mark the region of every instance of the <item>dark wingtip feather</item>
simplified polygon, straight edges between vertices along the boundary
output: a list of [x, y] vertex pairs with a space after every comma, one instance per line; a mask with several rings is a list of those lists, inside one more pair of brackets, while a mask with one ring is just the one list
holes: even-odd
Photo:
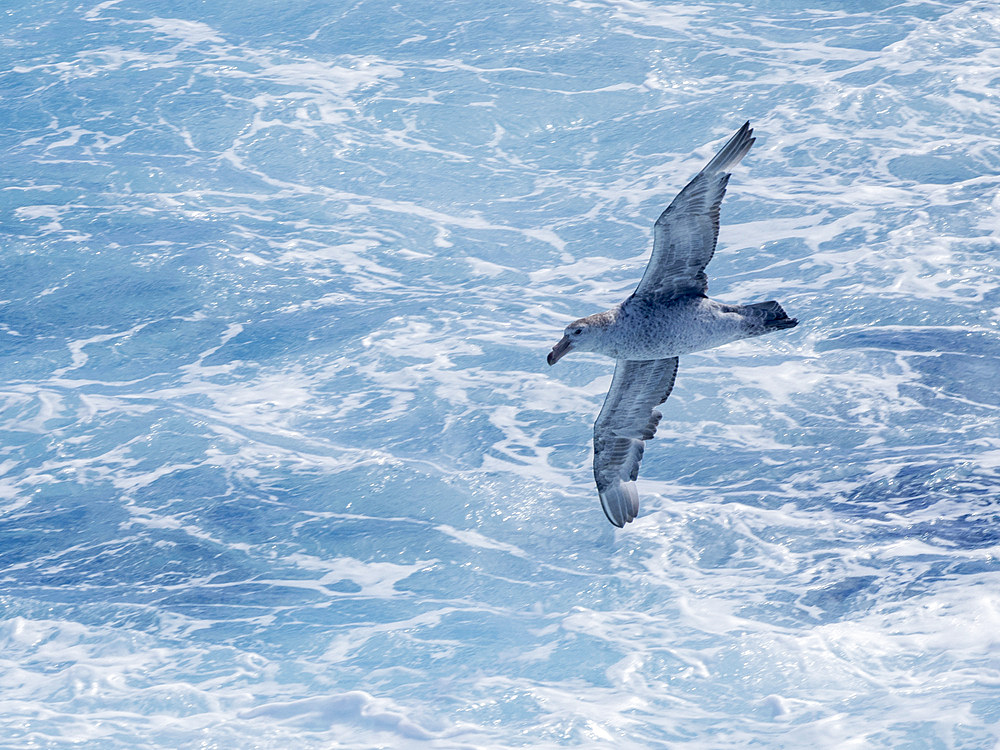
[[752, 137], [753, 131], [748, 120], [744, 124], [719, 151], [713, 159], [707, 164], [702, 173], [710, 173], [728, 170], [740, 162], [755, 142], [756, 138]]
[[619, 482], [599, 492], [603, 511], [609, 521], [618, 528], [623, 528], [625, 524], [634, 520], [638, 513], [638, 492], [633, 482]]

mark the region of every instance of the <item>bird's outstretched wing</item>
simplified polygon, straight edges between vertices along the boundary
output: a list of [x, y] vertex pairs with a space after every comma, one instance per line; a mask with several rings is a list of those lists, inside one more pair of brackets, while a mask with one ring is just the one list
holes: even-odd
[[719, 228], [719, 210], [730, 175], [729, 170], [740, 162], [755, 141], [748, 121], [674, 199], [655, 222], [652, 254], [644, 275], [635, 291], [637, 295], [661, 294], [669, 297], [690, 294], [703, 295], [707, 288], [707, 279], [704, 270], [714, 254]]
[[638, 495], [635, 483], [644, 450], [644, 441], [652, 438], [662, 415], [654, 408], [666, 400], [672, 390], [678, 366], [678, 357], [655, 360], [618, 360], [610, 389], [594, 427], [594, 474], [603, 509], [611, 523], [619, 527], [633, 520], [638, 512]]

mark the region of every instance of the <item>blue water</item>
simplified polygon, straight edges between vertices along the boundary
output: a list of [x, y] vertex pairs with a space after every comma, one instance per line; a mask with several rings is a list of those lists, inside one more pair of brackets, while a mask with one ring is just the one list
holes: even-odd
[[[2, 447], [0, 487], [0, 748], [553, 748], [995, 748], [1000, 742], [1000, 137], [997, 130], [1000, 10], [992, 1], [707, 0], [694, 4], [632, 0], [310, 3], [14, 0], [0, 20]], [[544, 357], [567, 321], [621, 300], [641, 276], [656, 215], [723, 141], [749, 118], [759, 141], [731, 179], [710, 289], [723, 302], [780, 299], [799, 328], [682, 358], [678, 381], [642, 467], [640, 519], [620, 532], [605, 522], [591, 477], [591, 427], [611, 378], [610, 361], [573, 355], [549, 369]]]

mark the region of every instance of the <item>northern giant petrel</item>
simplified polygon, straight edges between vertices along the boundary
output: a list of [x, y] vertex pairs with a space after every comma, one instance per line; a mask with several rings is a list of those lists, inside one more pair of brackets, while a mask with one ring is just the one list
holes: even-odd
[[652, 438], [662, 415], [655, 407], [667, 400], [675, 380], [680, 355], [795, 326], [798, 320], [788, 317], [778, 302], [770, 301], [746, 305], [728, 305], [708, 299], [705, 268], [713, 256], [719, 231], [719, 212], [732, 167], [739, 163], [755, 141], [748, 121], [674, 199], [654, 224], [652, 255], [643, 277], [632, 295], [611, 309], [573, 321], [548, 356], [550, 366], [571, 351], [592, 351], [617, 359], [612, 384], [594, 428], [594, 474], [603, 509], [613, 525], [620, 527], [636, 518], [639, 498], [635, 484], [646, 441]]

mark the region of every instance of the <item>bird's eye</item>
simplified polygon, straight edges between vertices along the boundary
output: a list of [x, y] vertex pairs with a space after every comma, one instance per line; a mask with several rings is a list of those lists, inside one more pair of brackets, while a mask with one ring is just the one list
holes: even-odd
[[582, 328], [576, 328], [573, 332], [574, 335], [578, 335], [582, 333]]

